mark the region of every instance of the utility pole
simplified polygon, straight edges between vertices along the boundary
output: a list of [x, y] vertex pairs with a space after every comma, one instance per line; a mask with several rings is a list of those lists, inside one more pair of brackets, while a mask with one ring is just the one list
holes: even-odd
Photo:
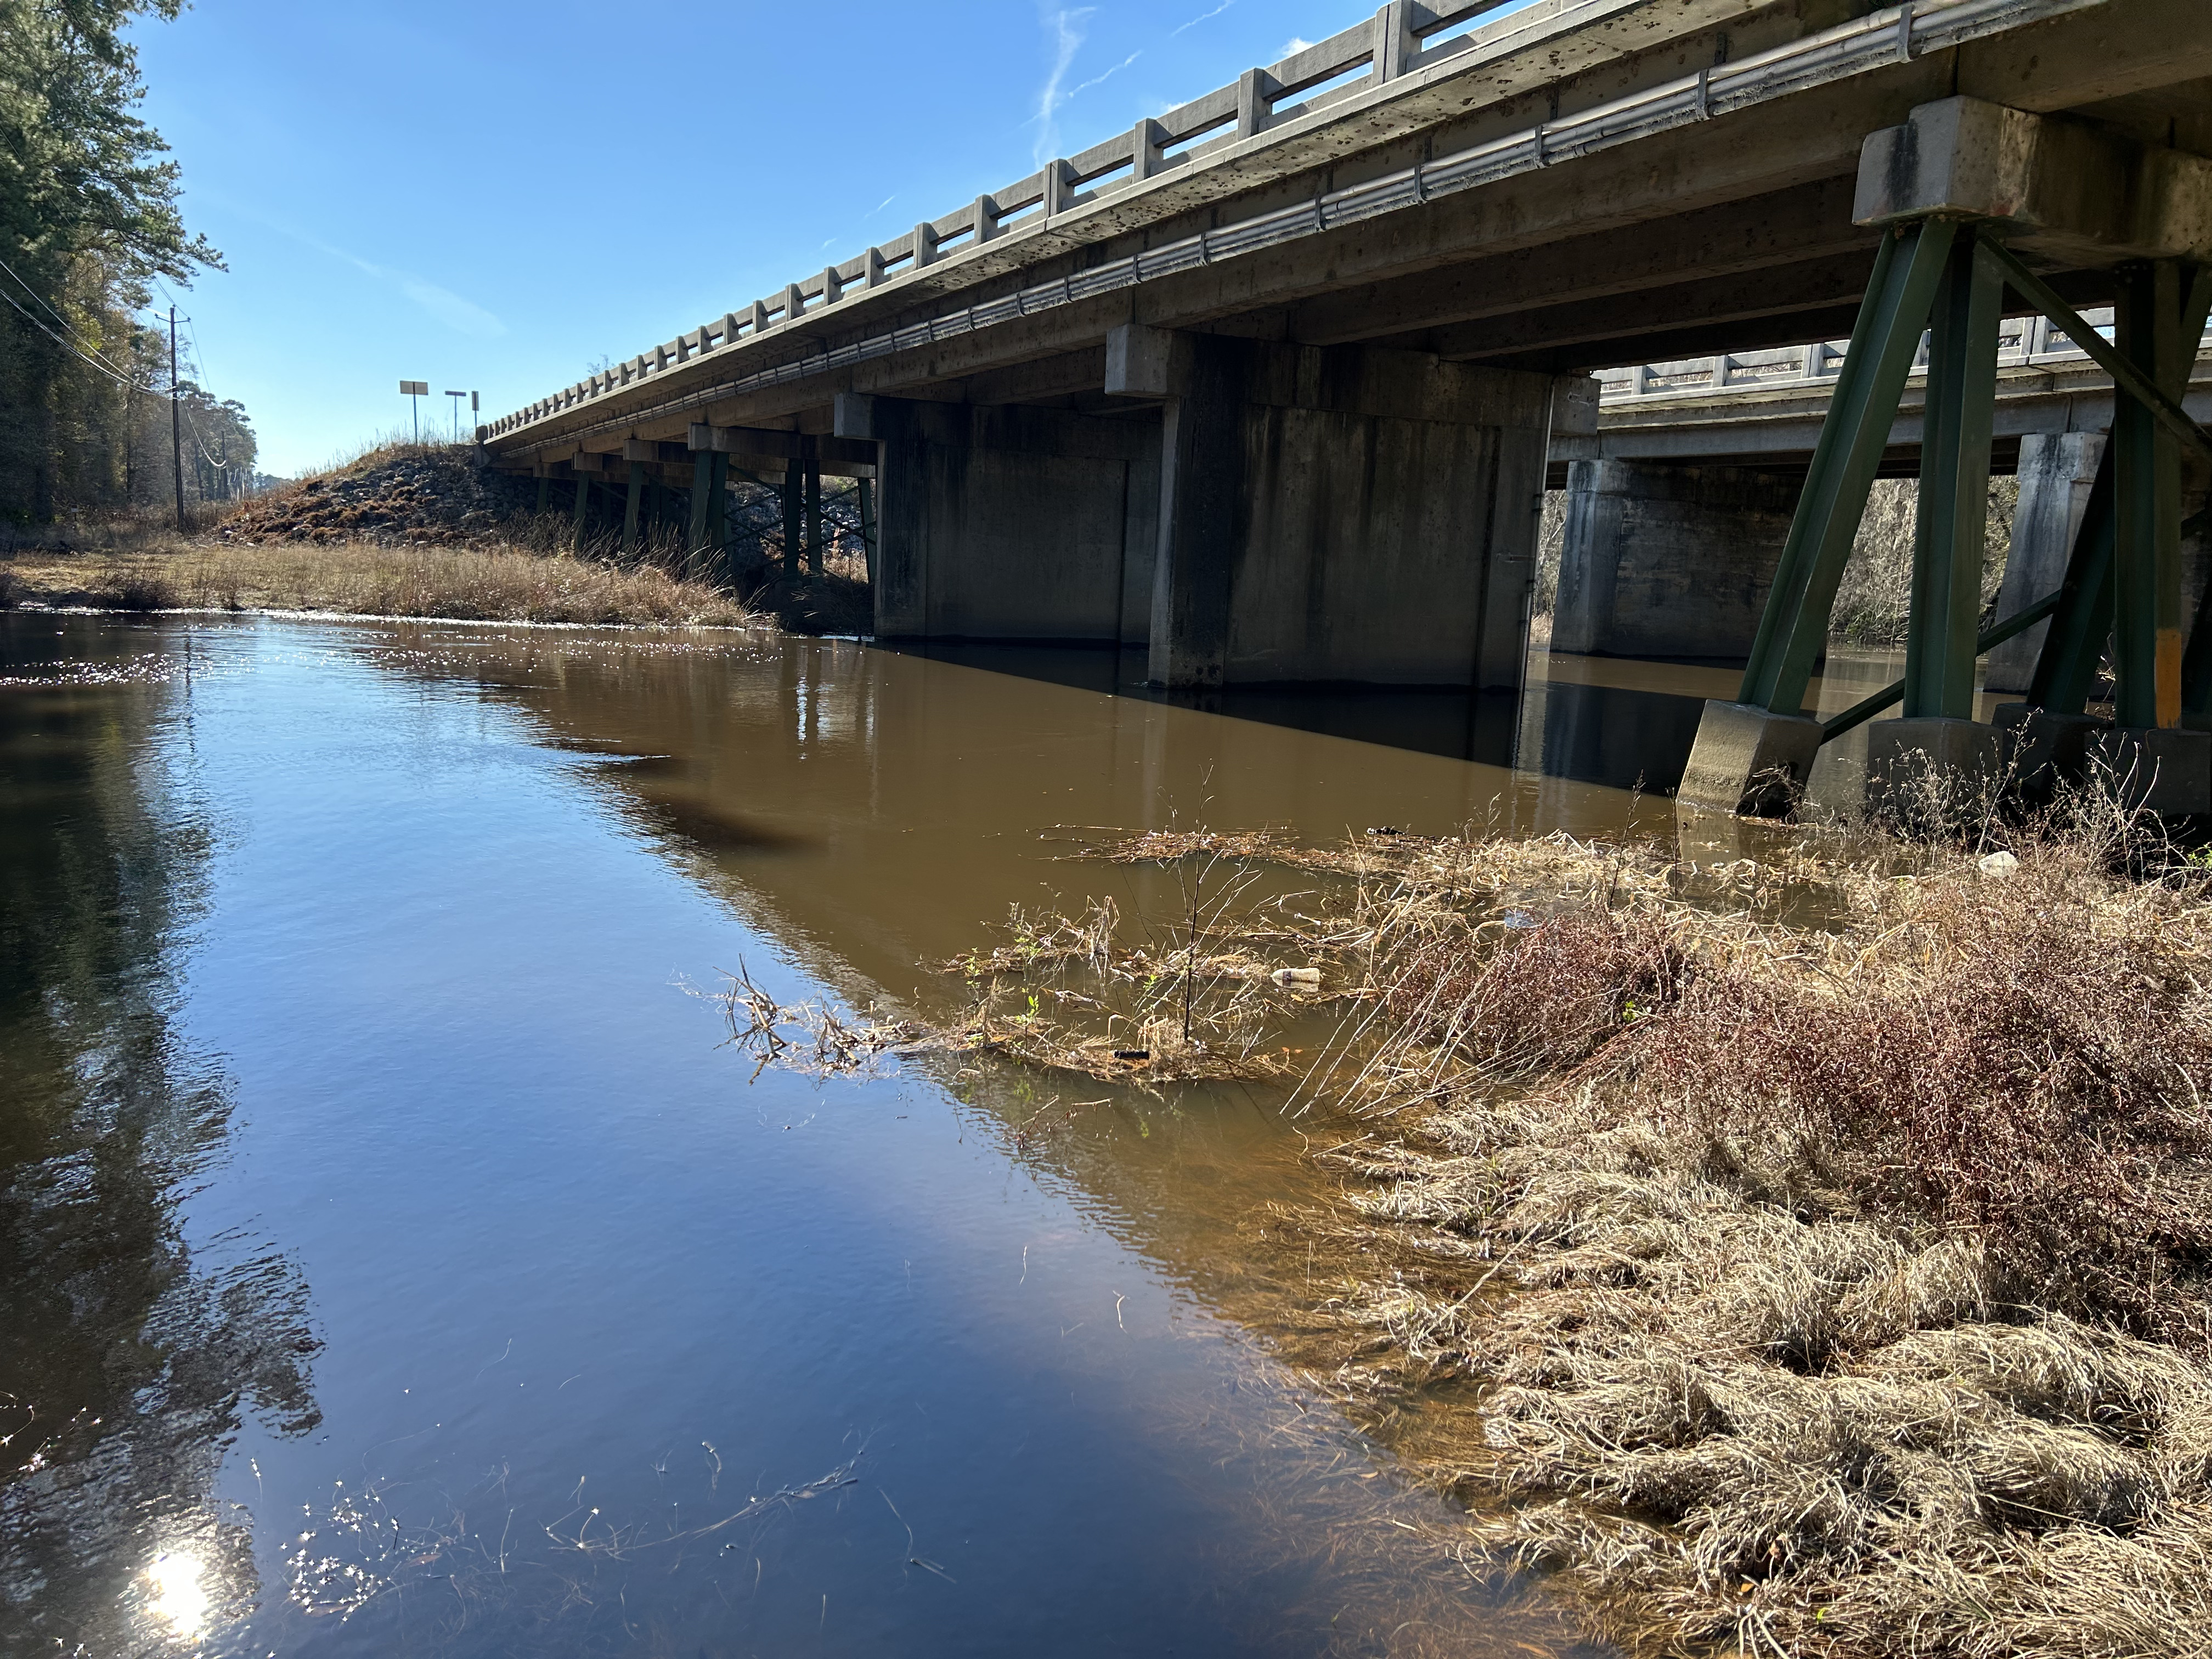
[[176, 308], [173, 303], [169, 309], [169, 330], [171, 337], [173, 467], [175, 483], [175, 500], [177, 530], [181, 533], [185, 530], [185, 514], [182, 468], [179, 388], [178, 374], [177, 325]]

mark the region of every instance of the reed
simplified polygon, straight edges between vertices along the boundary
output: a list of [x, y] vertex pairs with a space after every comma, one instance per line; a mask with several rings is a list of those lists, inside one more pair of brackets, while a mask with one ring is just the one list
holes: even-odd
[[143, 611], [172, 609], [272, 610], [413, 617], [575, 623], [744, 626], [762, 620], [732, 594], [647, 561], [624, 565], [499, 545], [477, 547], [353, 541], [187, 544], [157, 551], [106, 550], [64, 554], [21, 550], [0, 567], [19, 599]]

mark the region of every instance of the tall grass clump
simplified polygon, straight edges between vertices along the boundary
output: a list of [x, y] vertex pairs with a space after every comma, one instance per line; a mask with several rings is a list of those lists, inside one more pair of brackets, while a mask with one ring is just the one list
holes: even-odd
[[[1171, 866], [1233, 898], [1137, 952], [1107, 913], [1016, 919], [1010, 943], [973, 955], [963, 971], [1054, 1012], [1050, 1043], [993, 1041], [1011, 1063], [1058, 1065], [1164, 1029], [1178, 972], [1236, 1013], [1239, 1054], [1288, 1056], [1268, 1025], [1311, 1031], [1332, 1011], [1341, 1024], [1305, 1078], [1231, 1072], [1365, 1126], [1329, 1155], [1351, 1179], [1343, 1209], [1269, 1220], [1346, 1248], [1307, 1313], [1334, 1341], [1300, 1353], [1415, 1470], [1464, 1497], [1476, 1533], [1572, 1591], [1593, 1627], [1634, 1654], [2171, 1659], [2202, 1652], [2212, 1617], [2212, 881], [2106, 793], [2082, 793], [2028, 826], [1955, 813], [1933, 842], [1809, 835], [1753, 860], [1705, 863], [1660, 847], [1372, 833], [1338, 848], [1300, 848], [1281, 833], [1180, 831], [1094, 840], [1091, 856]], [[1229, 886], [1222, 869], [1270, 864], [1315, 879], [1297, 895]], [[1115, 979], [1133, 976], [1155, 1011], [1140, 1028], [1114, 1001]]]
[[1993, 861], [1941, 850], [1792, 872], [1756, 904], [1722, 902], [1714, 872], [1631, 849], [1589, 849], [1587, 878], [1503, 927], [1496, 853], [1429, 849], [1358, 896], [1376, 999], [1337, 1074], [1367, 1109], [1422, 1114], [1395, 1137], [1344, 1152], [1371, 1237], [1410, 1248], [1406, 1266], [1338, 1297], [1337, 1313], [1370, 1344], [1355, 1370], [1365, 1384], [1426, 1399], [1420, 1455], [1443, 1480], [1510, 1503], [1480, 1512], [1490, 1538], [1580, 1587], [1598, 1624], [1637, 1653], [2178, 1655], [2199, 1652], [2212, 1610], [2212, 895], [2185, 864], [2148, 881], [2127, 875], [2126, 814], [2080, 804]]

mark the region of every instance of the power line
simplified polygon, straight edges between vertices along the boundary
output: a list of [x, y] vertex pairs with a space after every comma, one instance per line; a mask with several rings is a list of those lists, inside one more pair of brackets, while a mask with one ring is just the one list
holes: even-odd
[[[44, 310], [56, 323], [59, 323], [64, 334], [69, 334], [71, 347], [77, 352], [77, 356], [88, 356], [106, 363], [112, 373], [115, 367], [104, 352], [77, 330], [77, 325], [70, 321], [53, 307], [53, 302], [42, 295], [32, 285], [22, 279], [22, 274], [8, 264], [3, 258], [0, 258], [0, 269], [15, 279], [15, 284], [27, 295], [38, 302], [40, 310]], [[50, 338], [54, 330], [46, 330]], [[22, 310], [19, 304], [15, 310]], [[38, 321], [38, 319], [31, 319], [31, 321]]]
[[150, 392], [159, 389], [150, 383], [142, 386], [119, 373], [103, 359], [88, 354], [70, 339], [57, 332], [3, 290], [0, 290], [0, 299], [4, 299], [28, 321], [59, 345], [127, 389]]
[[0, 261], [0, 271], [4, 271], [37, 303], [59, 323], [65, 332], [69, 334], [82, 353], [87, 353], [104, 362], [107, 360], [100, 349], [79, 332], [65, 316], [40, 294], [36, 289], [3, 261]]
[[[0, 260], [0, 270], [15, 281], [32, 300], [55, 319], [65, 332], [58, 333], [2, 289], [0, 294], [17, 313], [58, 345], [128, 390], [153, 393], [162, 390], [150, 381], [142, 385], [118, 370], [52, 305], [3, 260]], [[198, 457], [217, 472], [228, 472], [236, 463], [209, 452], [194, 411], [183, 423], [190, 426]], [[172, 330], [179, 320], [185, 325], [191, 349], [188, 359], [201, 383], [205, 378], [204, 357], [190, 314], [178, 317], [173, 310]], [[173, 402], [181, 386], [173, 343], [171, 384], [168, 390]], [[171, 301], [175, 297], [156, 275], [156, 283]], [[195, 390], [212, 400], [203, 384], [196, 384]], [[181, 466], [178, 467], [178, 485], [181, 492]]]

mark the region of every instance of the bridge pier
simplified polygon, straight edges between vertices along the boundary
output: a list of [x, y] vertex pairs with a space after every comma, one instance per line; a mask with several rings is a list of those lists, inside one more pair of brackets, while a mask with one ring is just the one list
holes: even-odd
[[1552, 650], [1573, 654], [1741, 659], [1750, 653], [1802, 486], [1798, 477], [1739, 466], [1674, 465], [1601, 459], [1570, 463], [1565, 537], [1551, 641]]
[[[2101, 433], [2055, 433], [2023, 435], [2017, 470], [2019, 495], [1998, 606], [1999, 616], [2010, 616], [2060, 586], [2082, 523], [2106, 440]], [[1984, 684], [1987, 691], [2028, 691], [2050, 624], [2045, 621], [1993, 649], [1987, 658]]]
[[1143, 639], [1159, 495], [1159, 422], [1143, 412], [1107, 419], [1046, 408], [955, 404], [840, 394], [834, 416], [838, 437], [873, 440], [878, 446], [875, 608], [878, 637], [1113, 641]]
[[1158, 528], [1149, 622], [1149, 678], [1173, 688], [1302, 681], [1516, 688], [1520, 684], [1553, 396], [1552, 376], [1448, 362], [1423, 353], [1362, 348], [1301, 348], [1235, 337], [1176, 333], [1131, 325], [1109, 335], [1106, 392], [1161, 402]]
[[[2182, 444], [2212, 457], [2212, 439], [2179, 406], [2212, 300], [2212, 161], [2145, 147], [2098, 128], [1957, 96], [1914, 108], [1907, 123], [1870, 134], [1862, 153], [1854, 220], [1884, 234], [1737, 701], [1710, 703], [1678, 799], [1724, 810], [1770, 810], [1807, 781], [1817, 748], [1901, 700], [1903, 716], [1869, 732], [1867, 799], [1896, 796], [1905, 774], [1969, 775], [1992, 769], [2003, 744], [1997, 729], [1974, 721], [1976, 657], [2045, 616], [2051, 619], [2027, 698], [2029, 714], [2079, 715], [2106, 637], [2113, 641], [2115, 728], [2094, 741], [2135, 799], [2160, 813], [2202, 814], [2212, 808], [2212, 734], [2184, 726], [2191, 689], [2212, 708], [2212, 663], [2203, 663], [2207, 685], [2192, 689], [2183, 653]], [[2118, 394], [2112, 436], [2085, 508], [2085, 521], [2061, 586], [1982, 631], [1978, 618], [2001, 317], [2008, 289], [2062, 329], [2113, 378]], [[1801, 708], [1837, 589], [1924, 326], [1929, 331], [1929, 367], [1905, 678], [1820, 722]], [[2015, 237], [2030, 251], [2055, 241], [2114, 272], [2117, 336], [2109, 344], [2008, 243]], [[2158, 211], [2130, 222], [2109, 216], [2112, 204], [2157, 200]]]

